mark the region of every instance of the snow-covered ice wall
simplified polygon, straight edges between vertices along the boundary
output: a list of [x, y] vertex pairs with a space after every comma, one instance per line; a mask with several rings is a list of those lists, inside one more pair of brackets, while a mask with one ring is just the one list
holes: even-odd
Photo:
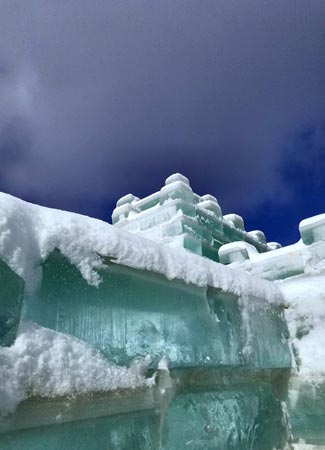
[[32, 205], [5, 194], [0, 194], [0, 409], [0, 448], [20, 450], [34, 448], [95, 450], [110, 449], [200, 448], [273, 450], [283, 448], [292, 440], [318, 446], [324, 444], [325, 315], [324, 300], [325, 249], [324, 214], [300, 223], [301, 242], [281, 249], [277, 243], [268, 243], [261, 231], [246, 232], [241, 218], [236, 215], [223, 216], [216, 199], [208, 195], [200, 197], [191, 191], [187, 179], [175, 174], [158, 193], [141, 200], [129, 195], [119, 201], [113, 217], [116, 227], [92, 218]]
[[253, 250], [244, 253], [248, 244], [243, 242], [224, 245], [219, 251], [221, 261], [228, 262], [232, 261], [230, 267], [243, 269], [257, 278], [272, 280], [281, 291], [285, 300], [286, 306], [285, 315], [290, 334], [290, 343], [293, 365], [289, 386], [288, 407], [293, 438], [295, 442], [300, 440], [308, 445], [325, 445], [325, 290], [325, 215], [321, 214], [314, 217], [303, 220], [299, 226], [301, 238], [297, 243], [262, 255]]
[[[73, 441], [82, 450], [181, 448], [188, 449], [269, 450], [284, 448], [289, 436], [285, 405], [292, 355], [296, 365], [297, 356], [289, 350], [288, 339], [297, 318], [283, 315], [292, 297], [287, 288], [252, 274], [252, 261], [245, 258], [265, 258], [281, 251], [263, 241], [260, 232], [246, 234], [237, 216], [227, 219], [224, 230], [235, 229], [235, 240], [245, 235], [245, 256], [239, 268], [225, 266], [168, 242], [156, 242], [95, 219], [29, 204], [5, 194], [0, 194], [0, 337], [3, 347], [0, 351], [0, 411], [7, 414], [0, 421], [0, 448], [17, 450], [34, 448], [73, 449]], [[169, 180], [162, 208], [169, 207], [176, 199], [168, 197], [176, 189], [168, 187], [181, 180]], [[196, 210], [204, 207], [199, 202], [208, 202], [205, 206], [208, 212], [211, 198], [197, 200]], [[290, 399], [295, 396], [290, 383]], [[295, 306], [287, 311], [299, 311]]]

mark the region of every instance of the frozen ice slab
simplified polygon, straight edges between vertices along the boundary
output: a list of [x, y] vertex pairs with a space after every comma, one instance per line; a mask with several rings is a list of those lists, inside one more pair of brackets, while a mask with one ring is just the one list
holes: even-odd
[[117, 393], [103, 392], [86, 396], [46, 398], [32, 398], [21, 404], [15, 414], [4, 418], [0, 418], [0, 450], [74, 450], [159, 450], [159, 427], [160, 421], [159, 406], [153, 397], [152, 392], [143, 390], [133, 391], [124, 390]]
[[256, 248], [249, 243], [241, 241], [237, 241], [239, 242], [235, 242], [223, 245], [219, 250], [219, 259], [221, 263], [226, 264], [230, 264], [236, 262], [241, 262], [245, 260], [250, 258], [250, 255], [253, 255], [257, 253]]
[[270, 450], [274, 448], [283, 448], [287, 436], [287, 431], [282, 421], [281, 403], [275, 395], [272, 384], [254, 377], [251, 372], [246, 379], [233, 379], [230, 374], [226, 375], [230, 380], [226, 383], [217, 376], [218, 381], [213, 388], [205, 390], [192, 388], [192, 392], [186, 391], [175, 397], [170, 404], [166, 416], [166, 425], [163, 431], [162, 440], [166, 442], [163, 448], [167, 450], [178, 448], [182, 449], [201, 450], [213, 449], [242, 450], [252, 449], [257, 450]]
[[239, 370], [235, 372], [229, 369], [216, 370], [182, 370], [169, 372], [161, 368], [156, 388], [149, 389], [125, 390], [72, 397], [40, 398], [34, 397], [22, 403], [14, 414], [0, 419], [0, 446], [2, 450], [28, 450], [32, 449], [65, 450], [76, 448], [80, 450], [159, 450], [184, 449], [203, 450], [219, 448], [227, 450], [271, 450], [275, 448], [283, 448], [287, 435], [287, 430], [283, 419], [282, 396], [276, 388], [282, 378], [285, 386], [286, 374], [279, 371]]
[[235, 293], [228, 293], [212, 287], [202, 287], [184, 283], [180, 280], [171, 281], [160, 275], [111, 263], [100, 274], [103, 281], [98, 287], [89, 286], [79, 272], [69, 261], [58, 252], [53, 252], [43, 264], [43, 278], [39, 289], [25, 298], [22, 316], [23, 320], [29, 320], [48, 328], [70, 334], [84, 340], [100, 350], [118, 364], [127, 364], [136, 357], [152, 356], [154, 365], [164, 354], [169, 356], [171, 367], [214, 366], [236, 366], [246, 364], [259, 367], [290, 367], [290, 356], [285, 337], [287, 332], [281, 305], [269, 303], [266, 299], [251, 295], [240, 297]]
[[7, 346], [12, 344], [16, 336], [20, 319], [24, 287], [24, 281], [17, 275], [0, 259], [0, 345]]
[[321, 214], [316, 216], [302, 220], [299, 225], [299, 229], [303, 242], [307, 245], [311, 244], [320, 240], [325, 241], [325, 214]]
[[298, 442], [301, 438], [310, 445], [323, 445], [325, 448], [325, 412], [324, 408], [325, 400], [325, 382], [320, 382], [307, 380], [297, 374], [291, 378], [289, 388], [289, 397], [288, 406], [290, 417], [291, 430], [293, 435], [294, 442]]

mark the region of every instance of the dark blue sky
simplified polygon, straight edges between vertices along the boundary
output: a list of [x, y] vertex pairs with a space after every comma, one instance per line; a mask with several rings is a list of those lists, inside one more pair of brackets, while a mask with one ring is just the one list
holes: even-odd
[[225, 213], [236, 212], [244, 217], [247, 229], [264, 229], [268, 239], [288, 243], [298, 240], [298, 223], [301, 219], [324, 211], [325, 117], [325, 4], [323, 0], [246, 0], [160, 0], [92, 0], [56, 0], [2, 0], [0, 9], [0, 190], [40, 204], [78, 212], [108, 220], [116, 200], [129, 191], [141, 197], [159, 189], [168, 175], [179, 170], [190, 179], [194, 192], [215, 194]]

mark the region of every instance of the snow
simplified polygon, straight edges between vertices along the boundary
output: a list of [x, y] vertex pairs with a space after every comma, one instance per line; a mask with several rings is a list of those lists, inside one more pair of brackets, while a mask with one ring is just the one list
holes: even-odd
[[325, 214], [321, 214], [302, 220], [299, 225], [299, 229], [302, 239], [305, 244], [310, 244], [317, 241], [321, 240], [325, 240]]
[[299, 380], [309, 382], [324, 382], [325, 378], [325, 279], [324, 272], [316, 275], [308, 274], [292, 277], [277, 284], [283, 294], [288, 307], [285, 312], [287, 322], [293, 347], [295, 348], [297, 368], [299, 372]]
[[258, 252], [256, 248], [252, 245], [244, 241], [235, 241], [224, 245], [220, 247], [219, 252], [219, 257], [222, 257], [234, 252], [243, 251], [247, 250], [246, 251], [250, 258], [255, 256]]
[[[293, 367], [290, 380], [288, 394], [290, 407], [294, 410], [296, 408], [301, 395], [306, 396], [306, 386], [309, 386], [308, 393], [311, 408], [317, 397], [325, 382], [325, 272], [318, 273], [309, 273], [289, 278], [277, 283], [284, 296], [287, 306], [285, 311], [285, 315], [290, 335]], [[302, 444], [294, 448], [301, 449], [310, 448]]]
[[28, 203], [4, 193], [0, 193], [0, 257], [8, 264], [10, 268], [25, 280], [27, 290], [37, 289], [42, 277], [41, 263], [56, 248], [77, 267], [84, 278], [90, 285], [98, 286], [101, 281], [100, 269], [105, 268], [104, 257], [110, 257], [115, 263], [162, 274], [169, 279], [178, 279], [200, 286], [212, 286], [239, 296], [254, 296], [270, 302], [283, 303], [282, 295], [278, 288], [270, 282], [252, 277], [242, 270], [229, 268], [205, 258], [190, 253], [185, 250], [162, 246], [147, 239], [116, 228], [102, 221], [73, 213], [46, 208]]
[[165, 181], [165, 185], [171, 184], [177, 181], [180, 181], [188, 185], [189, 186], [190, 184], [189, 179], [183, 175], [179, 173], [177, 173], [170, 175]]
[[320, 224], [325, 224], [325, 214], [324, 213], [304, 219], [300, 222], [299, 227], [300, 230], [307, 229], [316, 226]]
[[248, 234], [256, 240], [262, 243], [266, 244], [266, 238], [264, 232], [260, 230], [253, 230], [248, 232]]
[[231, 213], [233, 214], [228, 214], [223, 216], [223, 218], [228, 224], [229, 225], [242, 230], [244, 231], [244, 222], [242, 217], [237, 214], [235, 214]]
[[169, 371], [168, 365], [169, 363], [169, 359], [165, 356], [159, 361], [158, 366], [158, 370]]
[[32, 323], [24, 323], [21, 327], [20, 332], [13, 346], [6, 348], [0, 348], [0, 414], [6, 414], [12, 412], [21, 401], [32, 395], [51, 397], [56, 395], [61, 396], [67, 395], [72, 396], [79, 393], [113, 390], [125, 388], [133, 389], [146, 386], [152, 386], [154, 382], [154, 377], [146, 379], [144, 374], [149, 361], [136, 361], [128, 368], [115, 365], [106, 360], [101, 353], [77, 338], [47, 329]]
[[325, 450], [325, 446], [319, 445], [313, 445], [307, 444], [302, 440], [300, 440], [299, 443], [293, 444], [293, 449], [296, 450]]

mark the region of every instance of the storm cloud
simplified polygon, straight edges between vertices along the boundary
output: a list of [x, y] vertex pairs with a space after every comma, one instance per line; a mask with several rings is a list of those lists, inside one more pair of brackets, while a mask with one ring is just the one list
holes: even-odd
[[[104, 217], [118, 197], [130, 191], [141, 197], [160, 188], [169, 173], [180, 171], [190, 178], [194, 190], [203, 194], [208, 192], [218, 197], [223, 208], [248, 214], [266, 202], [290, 202], [296, 193], [281, 168], [308, 157], [309, 150], [300, 145], [291, 150], [302, 130], [323, 130], [325, 107], [325, 6], [324, 1], [274, 0], [223, 1], [163, 0], [104, 1], [3, 0], [0, 6], [0, 189], [29, 200], [52, 206]], [[311, 150], [316, 166], [318, 156], [324, 161], [322, 144], [317, 144], [321, 154]], [[324, 139], [324, 133], [316, 133], [319, 139]]]

